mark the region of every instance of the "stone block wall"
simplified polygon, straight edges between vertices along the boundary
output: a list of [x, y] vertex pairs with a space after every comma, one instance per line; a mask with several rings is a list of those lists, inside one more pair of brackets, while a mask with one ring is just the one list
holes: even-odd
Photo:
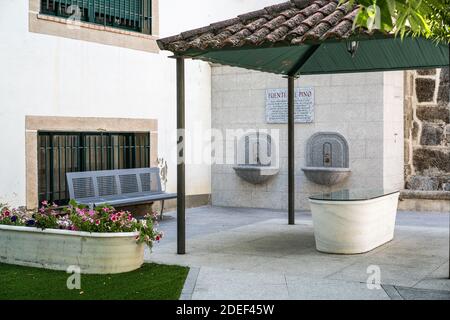
[[[313, 194], [349, 188], [355, 189], [402, 188], [404, 184], [403, 163], [403, 72], [381, 73], [371, 73], [303, 76], [296, 80], [295, 87], [313, 87], [315, 91], [315, 122], [307, 124], [296, 124], [295, 130], [296, 176], [296, 209], [301, 210], [309, 209], [308, 197]], [[223, 131], [227, 129], [279, 129], [279, 157], [280, 173], [268, 182], [260, 185], [253, 185], [239, 178], [230, 164], [212, 164], [212, 204], [217, 206], [267, 208], [287, 210], [288, 194], [287, 124], [266, 124], [265, 99], [267, 89], [287, 88], [287, 80], [280, 76], [229, 67], [215, 66], [212, 69], [212, 128]], [[306, 141], [317, 132], [336, 132], [345, 137], [349, 145], [349, 161], [352, 174], [348, 180], [332, 187], [318, 185], [308, 180], [301, 169], [306, 165]], [[225, 144], [226, 136], [221, 141]]]
[[405, 124], [404, 128], [405, 148], [405, 186], [406, 190], [423, 191], [450, 191], [450, 135], [449, 68], [442, 69], [430, 69], [405, 72]]

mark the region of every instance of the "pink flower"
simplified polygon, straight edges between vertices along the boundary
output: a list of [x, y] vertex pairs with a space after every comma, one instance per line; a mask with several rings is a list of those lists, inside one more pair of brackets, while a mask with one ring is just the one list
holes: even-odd
[[111, 210], [109, 208], [105, 207], [101, 210], [104, 212], [108, 212]]
[[10, 215], [10, 211], [6, 210], [4, 212], [4, 216], [7, 217], [11, 216]]
[[44, 200], [44, 202], [43, 200], [41, 204], [44, 206], [47, 206], [48, 205], [48, 201]]
[[100, 225], [100, 220], [96, 220], [95, 223], [97, 226]]
[[92, 218], [95, 214], [95, 211], [93, 210], [89, 210], [89, 214]]

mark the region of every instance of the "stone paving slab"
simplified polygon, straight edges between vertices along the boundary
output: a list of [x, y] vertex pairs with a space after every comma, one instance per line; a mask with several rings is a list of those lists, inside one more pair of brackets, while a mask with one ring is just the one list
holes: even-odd
[[347, 259], [338, 257], [329, 257], [325, 255], [306, 254], [306, 251], [304, 255], [291, 255], [282, 257], [278, 259], [268, 260], [251, 269], [255, 272], [268, 273], [281, 273], [288, 275], [307, 276], [317, 278], [324, 278], [333, 274], [353, 264], [355, 260], [352, 256]]
[[[427, 276], [428, 273], [432, 272], [435, 266], [403, 266], [387, 264], [380, 264], [375, 265], [381, 269], [381, 284], [393, 285], [398, 286], [412, 287]], [[347, 281], [366, 282], [368, 278], [368, 268], [374, 265], [366, 262], [365, 262], [359, 262], [348, 267], [334, 274], [327, 277], [329, 279]]]
[[212, 253], [208, 254], [204, 254], [196, 255], [188, 254], [181, 259], [177, 254], [169, 254], [153, 255], [149, 258], [146, 257], [146, 261], [149, 261], [157, 263], [179, 265], [193, 267], [218, 267], [231, 270], [240, 270], [245, 271], [252, 270], [257, 266], [265, 262], [268, 258], [260, 256], [244, 256], [229, 254]]
[[390, 298], [383, 289], [373, 290], [368, 289], [365, 283], [350, 282], [302, 277], [284, 276], [281, 274], [269, 274], [219, 269], [205, 267], [201, 269], [197, 279], [195, 291], [192, 297], [195, 300], [204, 300], [208, 299], [219, 300], [300, 300], [308, 299], [325, 300], [333, 299], [334, 300], [350, 300], [354, 299], [371, 300], [387, 300]]
[[421, 289], [413, 288], [395, 287], [404, 300], [450, 300], [450, 291], [425, 290]]
[[366, 283], [355, 282], [323, 279], [317, 279], [304, 277], [286, 276], [289, 295], [289, 299], [302, 300], [390, 300], [389, 296], [381, 287], [378, 289], [369, 289]]
[[[187, 282], [187, 288], [182, 294], [183, 299], [273, 299], [413, 299], [426, 298], [425, 291], [433, 291], [429, 297], [446, 298], [445, 292], [450, 292], [450, 281], [448, 277], [448, 215], [410, 213], [398, 215], [395, 240], [368, 253], [357, 255], [340, 255], [324, 254], [316, 251], [311, 215], [300, 213], [295, 226], [287, 225], [285, 216], [281, 212], [266, 210], [205, 207], [188, 211], [187, 255], [176, 255], [176, 239], [171, 233], [175, 232], [176, 219], [169, 219], [161, 223], [161, 229], [170, 235], [153, 249], [153, 253], [146, 252], [145, 261], [181, 265], [199, 268]], [[366, 283], [370, 275], [367, 268], [372, 266], [379, 266], [382, 286], [381, 290], [369, 290]], [[422, 219], [427, 219], [423, 227], [419, 224]], [[194, 288], [188, 287], [195, 283]]]
[[395, 286], [387, 285], [382, 285], [383, 290], [384, 290], [391, 300], [404, 300], [404, 299], [400, 294], [396, 288]]
[[252, 273], [234, 270], [219, 269], [206, 267], [202, 267], [199, 275], [193, 296], [193, 300], [260, 300], [287, 300], [289, 297], [285, 277], [280, 274], [270, 274]]
[[437, 290], [441, 290], [450, 291], [450, 280], [448, 280], [449, 274], [449, 265], [448, 261], [444, 263], [432, 273], [423, 279], [414, 286], [414, 288], [420, 289]]

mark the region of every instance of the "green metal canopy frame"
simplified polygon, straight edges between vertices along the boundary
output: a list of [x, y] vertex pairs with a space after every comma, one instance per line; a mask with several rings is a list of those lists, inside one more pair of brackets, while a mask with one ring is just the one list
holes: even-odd
[[[185, 52], [182, 57], [197, 59], [215, 63], [288, 76], [365, 72], [433, 68], [448, 65], [449, 57], [448, 46], [444, 44], [438, 44], [423, 38], [407, 38], [403, 39], [391, 37], [359, 40], [355, 38], [344, 41], [325, 41], [321, 43], [293, 46], [246, 48], [231, 48], [223, 50], [214, 50], [203, 52]], [[348, 53], [348, 42], [358, 42], [358, 48], [354, 56]]]
[[429, 39], [408, 37], [401, 39], [391, 34], [371, 33], [363, 29], [353, 30], [353, 22], [359, 8], [339, 6], [336, 0], [292, 0], [204, 27], [184, 32], [175, 36], [158, 40], [161, 49], [173, 52], [177, 62], [177, 117], [178, 139], [178, 199], [177, 214], [178, 254], [185, 254], [185, 145], [183, 136], [185, 127], [185, 87], [184, 60], [191, 58], [231, 66], [282, 75], [288, 79], [288, 206], [289, 224], [295, 224], [295, 203], [294, 80], [302, 75], [348, 73], [401, 70], [444, 67], [449, 65], [449, 43], [436, 43]]

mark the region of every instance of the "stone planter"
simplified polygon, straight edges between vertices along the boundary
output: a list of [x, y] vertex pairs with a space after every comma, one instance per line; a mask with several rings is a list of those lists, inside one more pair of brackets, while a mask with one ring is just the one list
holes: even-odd
[[318, 251], [326, 253], [345, 254], [358, 254], [368, 252], [394, 239], [395, 224], [399, 197], [399, 192], [371, 199], [355, 201], [333, 201], [310, 199], [311, 210], [312, 212], [316, 245]]
[[66, 271], [69, 266], [79, 266], [83, 274], [113, 274], [134, 271], [142, 266], [144, 258], [144, 244], [136, 244], [137, 233], [91, 233], [48, 229], [44, 230], [28, 227], [21, 227], [0, 225], [0, 262], [3, 263]]

